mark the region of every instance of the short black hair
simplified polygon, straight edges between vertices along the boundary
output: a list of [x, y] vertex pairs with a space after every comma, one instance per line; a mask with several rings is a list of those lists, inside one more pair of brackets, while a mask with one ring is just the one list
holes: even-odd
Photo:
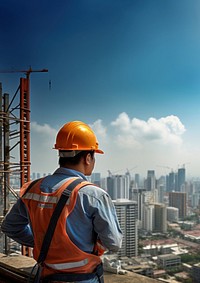
[[71, 165], [75, 165], [79, 164], [80, 161], [82, 157], [84, 157], [88, 154], [90, 153], [92, 158], [94, 157], [94, 151], [90, 151], [88, 150], [86, 151], [82, 151], [78, 153], [78, 154], [73, 157], [59, 157], [59, 163], [60, 167], [70, 166]]

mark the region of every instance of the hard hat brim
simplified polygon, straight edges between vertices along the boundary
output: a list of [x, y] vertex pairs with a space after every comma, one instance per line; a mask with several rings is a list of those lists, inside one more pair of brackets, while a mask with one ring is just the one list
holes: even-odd
[[104, 151], [103, 151], [99, 149], [98, 149], [94, 151], [96, 152], [94, 153], [104, 154]]

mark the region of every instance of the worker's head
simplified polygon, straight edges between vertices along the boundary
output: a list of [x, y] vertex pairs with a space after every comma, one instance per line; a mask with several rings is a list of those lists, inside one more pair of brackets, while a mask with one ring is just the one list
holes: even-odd
[[95, 160], [94, 153], [98, 153], [103, 154], [103, 151], [98, 148], [98, 142], [96, 137], [94, 133], [90, 127], [86, 124], [80, 121], [71, 121], [73, 122], [66, 123], [58, 132], [56, 139], [56, 143], [54, 148], [59, 151], [59, 162], [60, 166], [73, 168], [78, 166], [82, 162], [85, 166], [84, 175], [90, 175], [93, 169]]

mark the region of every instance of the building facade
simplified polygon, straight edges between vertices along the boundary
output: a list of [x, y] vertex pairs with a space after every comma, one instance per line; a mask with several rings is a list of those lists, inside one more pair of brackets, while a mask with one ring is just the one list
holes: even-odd
[[118, 255], [121, 256], [133, 257], [138, 255], [138, 237], [137, 216], [137, 202], [124, 199], [118, 199], [120, 200], [113, 201], [116, 211], [119, 222], [123, 233], [123, 237], [122, 248], [119, 250]]
[[175, 207], [179, 209], [179, 219], [184, 219], [186, 217], [187, 213], [187, 197], [186, 193], [178, 192], [169, 192], [169, 206], [171, 207]]

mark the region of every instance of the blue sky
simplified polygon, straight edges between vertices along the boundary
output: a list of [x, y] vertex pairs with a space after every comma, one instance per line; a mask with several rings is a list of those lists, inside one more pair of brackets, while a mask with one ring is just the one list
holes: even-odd
[[[96, 171], [100, 171], [106, 175], [108, 169], [114, 172], [135, 167], [136, 171], [144, 175], [148, 169], [155, 169], [158, 175], [167, 173], [167, 167], [177, 170], [182, 164], [186, 164], [188, 175], [200, 176], [199, 165], [200, 148], [199, 144], [200, 96], [200, 0], [150, 0], [100, 0], [26, 1], [2, 0], [0, 4], [0, 70], [26, 70], [31, 66], [33, 70], [48, 69], [48, 73], [31, 73], [32, 171], [52, 172], [57, 165], [57, 154], [51, 150], [54, 143], [57, 130], [66, 122], [72, 120], [82, 120], [91, 125], [97, 134], [106, 155], [97, 157]], [[3, 91], [13, 95], [19, 83], [20, 73], [0, 73], [0, 80], [3, 85]], [[51, 89], [48, 88], [51, 80]]]

